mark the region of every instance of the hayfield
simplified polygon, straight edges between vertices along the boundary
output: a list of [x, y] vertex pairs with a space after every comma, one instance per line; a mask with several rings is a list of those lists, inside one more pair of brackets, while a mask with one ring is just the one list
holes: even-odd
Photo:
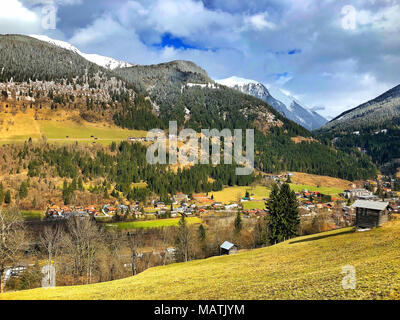
[[261, 209], [265, 209], [265, 201], [247, 201], [249, 202], [244, 202], [242, 203], [243, 209], [248, 210]]
[[[106, 226], [108, 228], [116, 228], [119, 230], [140, 229], [151, 228], [158, 228], [163, 227], [178, 226], [179, 218], [173, 218], [169, 219], [162, 219], [143, 221], [122, 222], [112, 223], [107, 223]], [[194, 224], [198, 224], [202, 223], [202, 219], [195, 217], [189, 217], [185, 219], [189, 225]]]
[[24, 220], [28, 221], [39, 220], [44, 217], [44, 212], [39, 210], [23, 210], [22, 209], [21, 214]]
[[295, 184], [291, 183], [290, 186], [291, 190], [296, 191], [294, 192], [299, 192], [303, 190], [306, 190], [315, 192], [319, 192], [326, 195], [337, 196], [344, 191], [344, 189], [335, 187], [324, 187], [326, 186], [317, 187], [309, 185]]
[[[274, 246], [239, 253], [235, 255], [218, 257], [175, 264], [148, 269], [134, 277], [103, 283], [82, 286], [66, 287], [58, 287], [54, 289], [37, 289], [26, 291], [1, 294], [0, 299], [400, 299], [400, 221], [393, 221], [380, 228], [364, 232], [356, 232], [351, 228], [342, 229], [293, 239]], [[344, 289], [341, 284], [345, 276], [343, 272], [345, 266], [355, 267], [356, 289]]]
[[79, 123], [69, 120], [35, 120], [30, 111], [25, 114], [18, 114], [14, 115], [8, 114], [4, 114], [4, 119], [2, 119], [4, 126], [0, 128], [0, 144], [15, 143], [22, 143], [30, 138], [34, 140], [39, 140], [42, 136], [46, 136], [48, 142], [63, 143], [72, 143], [76, 142], [85, 143], [91, 143], [95, 142], [107, 145], [114, 141], [118, 141], [125, 140], [129, 137], [145, 137], [148, 132], [140, 130], [133, 130], [123, 129], [116, 126], [103, 123], [90, 123], [83, 120]]
[[353, 183], [347, 180], [325, 176], [318, 175], [298, 172], [293, 172], [294, 176], [291, 177], [292, 183], [297, 184], [305, 185], [315, 187], [320, 186], [337, 188], [341, 189], [345, 189], [352, 188]]
[[245, 196], [247, 190], [250, 194], [254, 194], [251, 196], [256, 200], [261, 200], [269, 196], [270, 190], [264, 186], [258, 185], [256, 186], [241, 186], [227, 187], [220, 191], [209, 193], [209, 196], [214, 195], [214, 200], [226, 204], [237, 202], [240, 199]]

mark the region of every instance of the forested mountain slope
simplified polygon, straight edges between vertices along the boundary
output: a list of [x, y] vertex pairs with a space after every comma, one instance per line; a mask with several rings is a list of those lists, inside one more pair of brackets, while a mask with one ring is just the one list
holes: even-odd
[[400, 85], [386, 92], [378, 97], [355, 108], [347, 111], [337, 117], [316, 132], [322, 138], [327, 138], [333, 141], [335, 146], [347, 152], [351, 152], [352, 149], [357, 148], [370, 156], [375, 163], [388, 173], [394, 173], [399, 166], [400, 154]]
[[320, 129], [321, 132], [331, 131], [329, 132], [348, 131], [353, 131], [371, 128], [377, 128], [388, 125], [400, 125], [400, 84], [374, 99], [363, 104], [353, 109], [347, 111], [332, 120]]
[[177, 61], [149, 66], [136, 66], [110, 71], [86, 60], [76, 53], [42, 41], [24, 36], [14, 35], [0, 36], [0, 87], [1, 91], [0, 114], [4, 114], [8, 120], [0, 124], [5, 128], [15, 114], [32, 110], [35, 119], [49, 119], [59, 117], [62, 110], [68, 119], [79, 121], [79, 117], [94, 123], [101, 121], [111, 122], [124, 128], [137, 129], [167, 128], [169, 120], [177, 120], [180, 127], [190, 127], [196, 130], [217, 128], [244, 129], [255, 128], [256, 156], [255, 167], [266, 172], [299, 171], [345, 178], [351, 180], [375, 176], [376, 169], [368, 159], [359, 152], [353, 150], [351, 155], [336, 150], [316, 140], [310, 140], [299, 143], [294, 137], [312, 137], [309, 131], [285, 117], [262, 100], [215, 83], [210, 78], [205, 71], [193, 63], [186, 61]]
[[0, 82], [6, 82], [12, 80], [16, 82], [37, 81], [51, 81], [70, 80], [76, 77], [91, 77], [98, 73], [105, 74], [110, 78], [111, 74], [101, 67], [95, 64], [90, 62], [79, 55], [70, 51], [56, 46], [27, 36], [17, 35], [0, 35]]
[[[305, 137], [312, 137], [311, 133], [303, 127], [288, 119], [264, 101], [231, 88], [213, 82], [204, 70], [190, 62], [182, 61], [173, 62], [149, 66], [137, 66], [116, 70], [117, 74], [126, 80], [131, 82], [149, 95], [153, 103], [153, 109], [166, 124], [168, 120], [177, 120], [179, 125], [199, 130], [203, 128], [243, 128], [256, 128], [256, 167], [266, 172], [277, 172], [289, 170], [329, 175], [352, 180], [374, 175], [376, 171], [371, 162], [358, 151], [352, 151], [352, 156], [335, 150], [317, 141], [297, 143], [292, 139], [298, 136]], [[125, 122], [126, 126], [130, 127], [129, 122]]]

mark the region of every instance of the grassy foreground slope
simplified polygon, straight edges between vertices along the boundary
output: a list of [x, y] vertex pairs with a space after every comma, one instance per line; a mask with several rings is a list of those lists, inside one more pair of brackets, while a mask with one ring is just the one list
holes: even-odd
[[[0, 299], [375, 299], [400, 298], [400, 221], [393, 221], [380, 228], [365, 232], [353, 232], [350, 228], [294, 239], [271, 247], [244, 252], [235, 255], [219, 257], [153, 268], [133, 277], [106, 283], [71, 287], [60, 287], [53, 289], [37, 289], [0, 295]], [[357, 286], [355, 290], [342, 290], [342, 266], [351, 265], [356, 268]]]

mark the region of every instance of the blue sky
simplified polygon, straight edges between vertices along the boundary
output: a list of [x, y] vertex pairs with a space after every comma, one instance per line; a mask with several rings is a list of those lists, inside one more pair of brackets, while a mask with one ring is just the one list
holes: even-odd
[[219, 79], [234, 76], [257, 80], [267, 85], [273, 84], [280, 86], [308, 106], [319, 110], [322, 115], [331, 117], [375, 97], [400, 83], [400, 6], [398, 0], [262, 0], [256, 1], [226, 0], [112, 0], [53, 0], [57, 11], [56, 30], [43, 29], [42, 22], [44, 16], [43, 7], [52, 0], [6, 0], [0, 12], [0, 33], [44, 34], [59, 40], [68, 41], [85, 53], [96, 53], [138, 64], [152, 64], [178, 59], [192, 60], [206, 70], [212, 78]]

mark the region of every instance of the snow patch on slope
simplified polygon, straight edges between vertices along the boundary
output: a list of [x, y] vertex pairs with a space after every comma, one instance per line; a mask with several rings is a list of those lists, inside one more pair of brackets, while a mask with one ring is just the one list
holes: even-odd
[[235, 85], [242, 86], [250, 83], [257, 84], [258, 84], [258, 82], [253, 80], [241, 78], [240, 77], [232, 76], [232, 77], [224, 79], [216, 80], [214, 81], [222, 85], [229, 86], [227, 87], [232, 87], [237, 86]]
[[29, 36], [38, 40], [43, 41], [62, 48], [66, 49], [79, 55], [91, 62], [108, 69], [113, 70], [117, 68], [122, 68], [134, 66], [132, 64], [96, 54], [87, 54], [82, 52], [74, 46], [66, 42], [58, 40], [52, 39], [44, 35], [35, 35], [33, 34]]

